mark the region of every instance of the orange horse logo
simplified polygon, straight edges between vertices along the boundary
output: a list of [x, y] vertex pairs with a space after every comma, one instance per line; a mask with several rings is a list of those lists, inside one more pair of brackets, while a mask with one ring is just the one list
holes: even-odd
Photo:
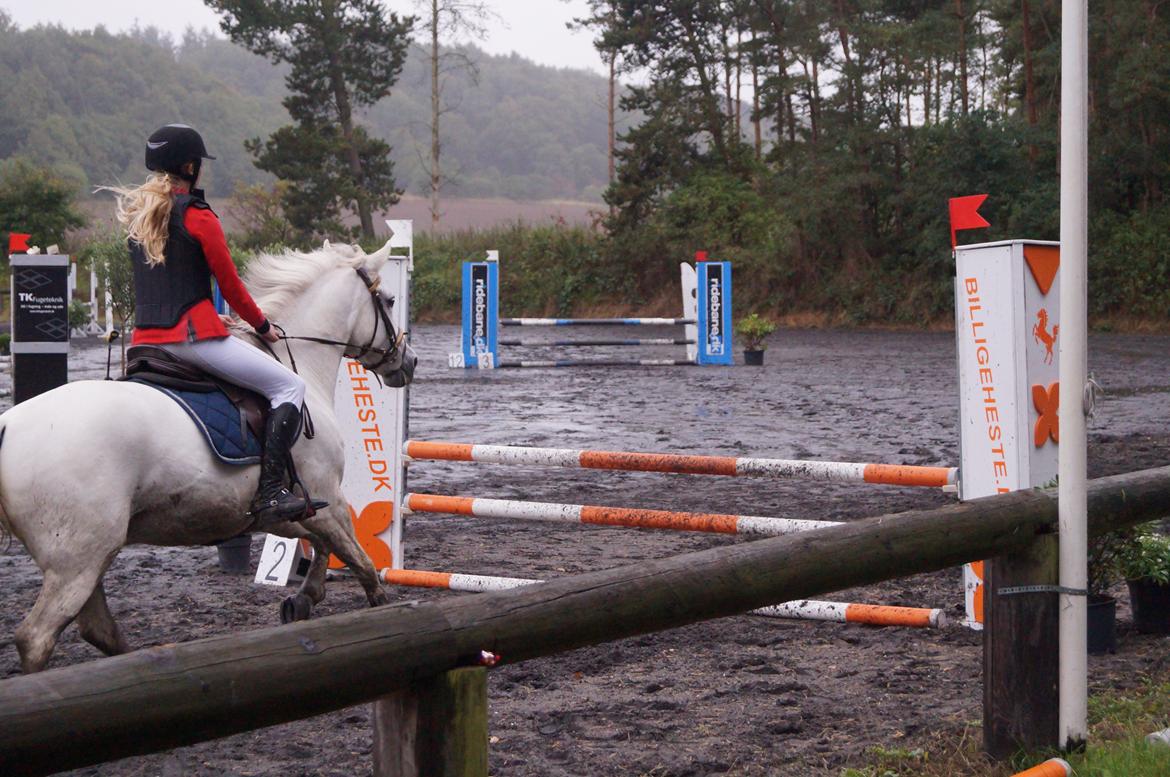
[[1054, 346], [1058, 336], [1059, 328], [1058, 324], [1053, 326], [1051, 334], [1047, 332], [1048, 320], [1047, 310], [1042, 308], [1038, 311], [1037, 316], [1038, 321], [1032, 331], [1035, 341], [1044, 345], [1046, 349], [1045, 360], [1045, 364], [1051, 364], [1054, 357]]

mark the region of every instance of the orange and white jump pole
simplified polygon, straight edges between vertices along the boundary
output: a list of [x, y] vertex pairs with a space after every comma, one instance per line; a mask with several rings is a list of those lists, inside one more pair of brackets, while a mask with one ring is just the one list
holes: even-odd
[[799, 478], [826, 481], [948, 488], [958, 484], [958, 468], [862, 463], [628, 452], [489, 445], [410, 440], [403, 445], [408, 460], [433, 460], [668, 473], [788, 479]]
[[[839, 622], [861, 623], [878, 626], [895, 626], [929, 628], [941, 628], [947, 625], [945, 613], [939, 609], [884, 606], [814, 600], [798, 600], [753, 610], [750, 614], [768, 617]], [[391, 585], [434, 588], [475, 593], [504, 590], [545, 582], [539, 579], [502, 577], [401, 569], [383, 569], [379, 574], [384, 583]]]
[[1069, 777], [1072, 773], [1072, 769], [1069, 763], [1063, 759], [1059, 758], [1053, 758], [1016, 774], [1011, 777]]
[[680, 512], [646, 509], [551, 503], [410, 493], [405, 496], [402, 505], [402, 513], [432, 513], [503, 519], [553, 521], [633, 528], [643, 528], [760, 536], [775, 536], [835, 526], [838, 522], [735, 515]]
[[799, 600], [753, 610], [751, 614], [769, 617], [859, 623], [878, 626], [896, 626], [926, 628], [941, 628], [947, 625], [946, 613], [940, 609], [849, 603], [815, 600]]

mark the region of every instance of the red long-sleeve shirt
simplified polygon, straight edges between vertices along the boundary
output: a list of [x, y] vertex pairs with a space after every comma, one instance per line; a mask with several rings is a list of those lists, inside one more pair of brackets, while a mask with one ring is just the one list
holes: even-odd
[[[265, 317], [243, 284], [233, 264], [220, 221], [211, 210], [189, 207], [184, 215], [184, 225], [190, 235], [200, 243], [208, 265], [225, 299], [239, 316], [256, 329], [263, 324]], [[228, 336], [227, 329], [219, 318], [212, 301], [208, 299], [199, 302], [186, 311], [176, 326], [169, 328], [135, 328], [131, 343], [136, 344], [155, 344], [188, 341], [193, 330], [195, 341]]]

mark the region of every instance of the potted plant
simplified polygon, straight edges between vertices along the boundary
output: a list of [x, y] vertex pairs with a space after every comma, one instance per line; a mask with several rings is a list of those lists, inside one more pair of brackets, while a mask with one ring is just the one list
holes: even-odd
[[1118, 565], [1121, 576], [1126, 580], [1129, 590], [1135, 628], [1141, 633], [1170, 634], [1170, 536], [1158, 533], [1154, 524], [1145, 524], [1135, 528], [1120, 549], [1118, 555]]
[[1090, 539], [1088, 548], [1087, 629], [1088, 653], [1094, 655], [1116, 652], [1116, 600], [1107, 592], [1118, 577], [1118, 557], [1128, 538], [1123, 531], [1114, 531]]
[[760, 316], [756, 312], [740, 319], [735, 326], [735, 332], [741, 339], [744, 349], [744, 365], [762, 365], [765, 346], [764, 341], [768, 335], [775, 331], [776, 325], [771, 321]]

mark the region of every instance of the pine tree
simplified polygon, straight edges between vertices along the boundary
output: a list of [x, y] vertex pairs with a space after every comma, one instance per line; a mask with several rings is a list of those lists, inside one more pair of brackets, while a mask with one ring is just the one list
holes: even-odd
[[413, 18], [390, 13], [376, 0], [207, 0], [207, 4], [222, 15], [221, 27], [232, 40], [267, 58], [292, 65], [286, 80], [289, 94], [282, 102], [295, 123], [277, 130], [263, 143], [257, 138], [248, 144], [258, 167], [294, 184], [286, 190], [284, 205], [289, 221], [304, 233], [351, 234], [343, 224], [342, 211], [357, 213], [362, 238], [374, 239], [373, 212], [394, 205], [402, 194], [395, 185], [389, 146], [356, 124], [355, 112], [388, 96], [404, 65]]

